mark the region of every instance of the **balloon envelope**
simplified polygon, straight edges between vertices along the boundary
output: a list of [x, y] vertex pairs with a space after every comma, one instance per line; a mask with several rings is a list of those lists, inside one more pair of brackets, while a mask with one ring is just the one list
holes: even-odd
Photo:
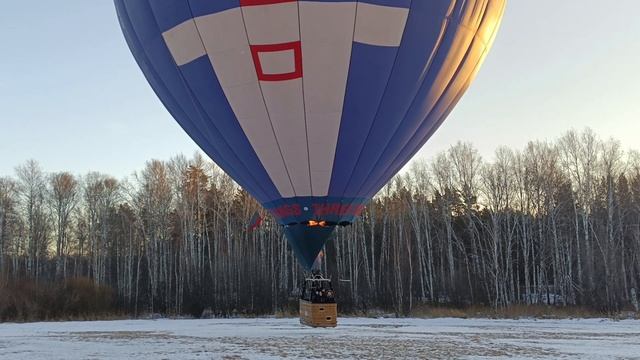
[[284, 227], [288, 239], [302, 265], [309, 268], [336, 225], [349, 223], [361, 213], [364, 205], [422, 146], [449, 114], [475, 76], [493, 41], [504, 11], [506, 0], [313, 0], [115, 0], [119, 20], [130, 49], [155, 92], [180, 125], [215, 162], [268, 209]]

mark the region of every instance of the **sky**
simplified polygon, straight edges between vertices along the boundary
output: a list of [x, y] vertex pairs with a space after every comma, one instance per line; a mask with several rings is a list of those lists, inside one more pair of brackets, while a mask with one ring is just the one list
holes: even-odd
[[[147, 83], [129, 51], [120, 30], [111, 0], [70, 0], [58, 1], [22, 0], [4, 2], [0, 14], [0, 177], [14, 174], [14, 168], [29, 159], [36, 159], [46, 171], [69, 171], [78, 175], [95, 170], [122, 178], [142, 168], [149, 159], [168, 159], [180, 153], [190, 156], [199, 149], [168, 114]], [[612, 137], [621, 141], [625, 148], [640, 149], [640, 0], [599, 1], [593, 0], [511, 0], [508, 5], [501, 31], [476, 81], [447, 120], [416, 157], [428, 159], [459, 141], [471, 141], [485, 158], [491, 160], [495, 149], [503, 145], [518, 149], [531, 140], [553, 140], [569, 130], [590, 127], [603, 138]]]

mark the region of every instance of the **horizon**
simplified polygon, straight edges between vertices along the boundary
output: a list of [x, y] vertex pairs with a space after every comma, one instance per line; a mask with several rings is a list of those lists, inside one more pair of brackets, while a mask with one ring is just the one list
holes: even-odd
[[[119, 175], [90, 169], [84, 172], [74, 172], [67, 169], [55, 169], [51, 170], [47, 168], [47, 164], [42, 163], [39, 159], [27, 159], [22, 162], [13, 166], [13, 172], [8, 174], [0, 174], [0, 179], [5, 178], [12, 178], [16, 176], [16, 169], [30, 161], [35, 161], [42, 171], [47, 175], [65, 172], [73, 175], [81, 179], [87, 175], [95, 173], [112, 177], [120, 181], [127, 181], [134, 178], [149, 162], [154, 161], [168, 162], [178, 157], [184, 157], [189, 161], [200, 155], [205, 161], [215, 164], [216, 168], [221, 170], [218, 165], [199, 149], [197, 149], [190, 155], [182, 153], [177, 153], [163, 159], [157, 158], [150, 158], [146, 160], [136, 168], [123, 175]], [[510, 150], [517, 152], [521, 152], [525, 150], [528, 145], [532, 143], [547, 143], [555, 147], [560, 139], [569, 132], [574, 131], [580, 134], [591, 131], [603, 145], [606, 142], [613, 141], [621, 145], [621, 148], [624, 162], [632, 161], [637, 157], [640, 161], [640, 147], [636, 148], [625, 148], [620, 140], [612, 137], [607, 138], [603, 138], [596, 133], [589, 126], [582, 129], [570, 129], [554, 138], [550, 139], [532, 139], [518, 148], [503, 145], [496, 147], [489, 158], [480, 153], [481, 160], [483, 164], [490, 164], [494, 163], [495, 157], [495, 152], [505, 147]], [[407, 163], [396, 175], [401, 175], [407, 173], [416, 162], [425, 162], [428, 164], [432, 164], [437, 156], [446, 153], [458, 143], [466, 143], [470, 144], [474, 150], [479, 150], [473, 142], [468, 142], [456, 141], [447, 148], [430, 155], [429, 157], [421, 156], [417, 156]]]

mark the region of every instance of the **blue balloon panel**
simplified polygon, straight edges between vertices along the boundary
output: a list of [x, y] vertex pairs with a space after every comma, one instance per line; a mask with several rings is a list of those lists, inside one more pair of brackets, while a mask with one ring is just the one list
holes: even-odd
[[301, 264], [308, 269], [336, 226], [352, 223], [360, 214], [364, 206], [411, 158], [438, 128], [470, 85], [492, 44], [505, 9], [506, 0], [314, 0], [115, 0], [116, 10], [128, 45], [150, 84], [167, 109], [190, 137], [226, 172], [261, 203], [283, 225], [288, 239]]

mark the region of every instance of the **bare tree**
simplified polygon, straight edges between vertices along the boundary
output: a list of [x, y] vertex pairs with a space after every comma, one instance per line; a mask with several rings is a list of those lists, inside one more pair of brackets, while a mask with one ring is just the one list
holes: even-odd
[[[484, 162], [470, 144], [459, 143], [430, 162], [417, 162], [381, 190], [352, 225], [338, 228], [334, 239], [327, 244], [322, 269], [336, 281], [341, 310], [347, 312], [392, 311], [401, 316], [430, 305], [507, 307], [516, 304], [578, 305], [611, 312], [637, 305], [640, 276], [640, 155], [635, 151], [625, 152], [617, 141], [601, 141], [591, 130], [571, 131], [555, 142], [530, 142], [523, 150], [498, 149], [491, 160]], [[198, 155], [188, 159], [181, 155], [167, 162], [152, 160], [130, 181], [117, 181], [107, 175], [91, 173], [78, 180], [68, 173], [45, 174], [34, 161], [17, 168], [16, 180], [0, 178], [0, 268], [11, 281], [62, 282], [66, 276], [88, 277], [95, 283], [115, 289], [118, 310], [136, 315], [144, 312], [228, 316], [241, 313], [261, 314], [292, 310], [304, 272], [284, 238], [281, 226], [245, 191], [211, 162]], [[250, 232], [246, 225], [256, 210], [265, 217], [262, 226]]]
[[27, 273], [37, 280], [40, 274], [40, 260], [44, 259], [48, 254], [49, 242], [49, 220], [45, 204], [46, 185], [44, 173], [37, 162], [30, 159], [27, 163], [16, 168], [16, 172], [18, 180], [18, 188], [21, 198], [22, 212], [23, 212], [28, 233], [28, 240], [26, 248], [27, 254]]
[[495, 163], [485, 165], [482, 176], [484, 193], [490, 214], [491, 223], [488, 230], [490, 234], [487, 238], [487, 247], [491, 254], [492, 264], [490, 273], [493, 280], [494, 297], [493, 298], [494, 306], [510, 304], [514, 300], [511, 286], [513, 282], [511, 257], [513, 248], [513, 235], [515, 223], [511, 217], [510, 207], [511, 209], [515, 183], [511, 170], [513, 166], [514, 158], [513, 152], [506, 148], [499, 148], [496, 152]]
[[[448, 155], [453, 166], [453, 181], [452, 183], [457, 194], [462, 201], [462, 212], [466, 221], [466, 230], [468, 238], [470, 241], [471, 255], [470, 262], [474, 275], [486, 274], [486, 269], [483, 256], [480, 255], [484, 250], [479, 240], [479, 235], [477, 225], [477, 214], [478, 186], [480, 179], [480, 172], [483, 165], [481, 156], [472, 144], [459, 142], [448, 150]], [[473, 292], [471, 292], [471, 300], [473, 303]], [[473, 287], [472, 282], [468, 286]]]
[[66, 278], [66, 274], [67, 257], [69, 250], [69, 228], [71, 224], [71, 216], [79, 200], [79, 188], [77, 180], [70, 173], [64, 172], [51, 175], [50, 180], [50, 184], [49, 199], [55, 220], [56, 240], [56, 278]]
[[11, 252], [12, 247], [18, 247], [17, 231], [19, 218], [16, 212], [17, 200], [17, 185], [12, 179], [6, 178], [0, 178], [0, 275], [5, 271], [5, 260], [9, 255], [13, 255], [13, 259], [17, 259], [19, 253], [15, 251]]
[[84, 184], [84, 205], [86, 209], [85, 215], [85, 219], [89, 252], [91, 260], [89, 265], [90, 273], [96, 284], [103, 284], [107, 279], [107, 264], [110, 247], [110, 233], [111, 229], [110, 218], [114, 212], [117, 204], [121, 196], [119, 184], [117, 180], [109, 176], [97, 173], [89, 173], [85, 179]]

